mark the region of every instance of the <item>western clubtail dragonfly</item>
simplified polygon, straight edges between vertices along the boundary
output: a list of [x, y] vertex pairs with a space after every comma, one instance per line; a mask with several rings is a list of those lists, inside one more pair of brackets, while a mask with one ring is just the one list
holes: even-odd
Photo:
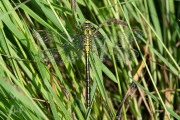
[[[85, 74], [86, 78], [86, 106], [89, 107], [91, 102], [90, 95], [90, 57], [95, 54], [96, 55], [102, 60], [102, 62], [114, 56], [116, 62], [117, 61], [121, 62], [122, 61], [126, 62], [128, 60], [125, 58], [132, 60], [133, 56], [138, 56], [138, 51], [135, 51], [137, 50], [131, 48], [130, 42], [134, 41], [134, 39], [138, 39], [141, 35], [142, 37], [142, 32], [137, 30], [127, 31], [122, 32], [115, 35], [104, 35], [99, 32], [95, 32], [96, 30], [93, 25], [93, 24], [87, 21], [86, 22], [82, 24], [81, 29], [82, 27], [82, 34], [74, 34], [70, 35], [54, 33], [54, 32], [46, 30], [39, 30], [35, 32], [34, 31], [34, 36], [37, 40], [41, 50], [39, 51], [38, 56], [43, 62], [58, 62], [60, 61], [66, 64], [68, 62], [76, 61], [77, 59], [81, 59], [85, 60], [86, 70]], [[116, 36], [112, 38], [111, 39], [112, 36]]]

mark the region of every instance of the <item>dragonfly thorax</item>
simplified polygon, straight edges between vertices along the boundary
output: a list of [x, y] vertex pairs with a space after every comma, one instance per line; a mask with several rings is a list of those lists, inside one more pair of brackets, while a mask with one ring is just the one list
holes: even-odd
[[92, 34], [92, 30], [88, 28], [86, 29], [84, 29], [83, 32], [84, 36], [91, 36]]

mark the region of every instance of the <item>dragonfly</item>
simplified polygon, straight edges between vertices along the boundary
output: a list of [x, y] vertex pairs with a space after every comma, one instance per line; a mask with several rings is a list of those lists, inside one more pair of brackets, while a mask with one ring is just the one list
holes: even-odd
[[[39, 34], [34, 35], [38, 40], [41, 39], [43, 40], [44, 46], [42, 44], [40, 54], [40, 56], [42, 60], [46, 60], [47, 57], [49, 59], [47, 60], [53, 59], [57, 62], [58, 61], [64, 62], [65, 63], [74, 61], [78, 59], [84, 58], [85, 60], [85, 71], [86, 89], [86, 93], [85, 97], [86, 101], [86, 107], [90, 107], [91, 102], [90, 93], [90, 58], [91, 54], [99, 55], [98, 56], [102, 61], [104, 61], [109, 58], [109, 56], [107, 52], [109, 48], [113, 48], [110, 51], [112, 50], [114, 55], [116, 56], [114, 61], [122, 61], [122, 57], [118, 57], [119, 54], [125, 56], [129, 59], [130, 59], [134, 56], [133, 55], [137, 57], [138, 55], [138, 51], [134, 49], [130, 48], [130, 43], [135, 39], [132, 37], [132, 33], [126, 31], [124, 32], [123, 33], [125, 37], [123, 37], [120, 34], [119, 37], [116, 37], [116, 43], [114, 43], [110, 41], [108, 36], [104, 36], [95, 29], [93, 25], [90, 21], [87, 21], [81, 25], [82, 30], [82, 34], [65, 35], [67, 34], [58, 34], [51, 31], [45, 30], [40, 30], [36, 32]], [[140, 36], [143, 36], [142, 35], [141, 31], [135, 30], [131, 32], [133, 32], [134, 36], [136, 39]], [[127, 44], [120, 44], [120, 41], [121, 43], [126, 36], [127, 41], [128, 40]], [[119, 45], [114, 45], [117, 44]], [[62, 57], [64, 56], [65, 58]]]
[[[37, 41], [40, 50], [36, 56], [43, 62], [48, 64], [54, 62], [59, 63], [63, 63], [65, 64], [74, 62], [77, 60], [81, 60], [85, 61], [85, 71], [86, 91], [85, 96], [86, 104], [87, 108], [89, 108], [91, 104], [91, 99], [90, 94], [91, 90], [90, 85], [90, 58], [94, 55], [99, 57], [102, 62], [106, 62], [108, 60], [112, 60], [113, 57], [116, 62], [120, 62], [122, 61], [127, 62], [127, 58], [132, 61], [133, 57], [137, 57], [139, 55], [137, 50], [133, 49], [130, 44], [136, 39], [138, 39], [142, 36], [142, 32], [139, 30], [135, 30], [129, 31], [129, 30], [113, 35], [108, 35], [103, 33], [103, 31], [99, 32], [90, 21], [84, 21], [86, 22], [81, 25], [82, 33], [80, 34], [69, 34], [69, 35], [62, 33], [57, 33], [47, 30], [39, 30], [33, 33], [33, 35]], [[20, 60], [19, 58], [16, 60]]]

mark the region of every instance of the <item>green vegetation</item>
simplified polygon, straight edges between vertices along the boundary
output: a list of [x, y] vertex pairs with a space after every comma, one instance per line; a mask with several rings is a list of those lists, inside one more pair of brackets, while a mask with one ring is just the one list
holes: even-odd
[[[97, 120], [110, 120], [120, 117], [126, 120], [141, 119], [145, 120], [154, 119], [180, 119], [180, 83], [180, 30], [179, 26], [180, 22], [180, 1], [176, 0], [155, 1], [151, 0], [127, 0], [123, 1], [117, 0], [106, 0], [100, 1], [96, 0], [77, 0], [76, 8], [67, 0], [28, 0], [23, 2], [19, 0], [1, 0], [0, 5], [0, 99], [0, 119], [19, 120], [62, 120], [82, 120], [86, 119]], [[44, 46], [44, 41], [38, 36], [39, 44], [34, 36], [38, 34], [36, 29], [50, 30], [57, 34], [62, 33], [68, 36], [72, 34], [76, 34], [81, 32], [80, 25], [89, 20], [96, 28], [110, 18], [115, 18], [102, 26], [98, 31], [104, 36], [108, 36], [110, 39], [106, 41], [107, 50], [105, 54], [112, 59], [101, 61], [98, 57], [93, 55], [90, 60], [91, 66], [91, 109], [86, 109], [85, 102], [85, 89], [86, 85], [85, 78], [85, 62], [83, 58], [75, 62], [70, 60], [66, 62], [69, 57], [62, 53], [62, 59], [61, 63], [51, 61], [51, 68], [37, 56], [40, 52], [39, 49]], [[128, 29], [130, 30], [135, 28], [142, 31], [140, 37], [127, 47], [135, 49], [139, 52], [139, 57], [132, 56], [129, 60], [129, 63], [116, 62], [115, 52], [110, 47], [118, 43], [114, 37], [119, 35], [123, 30]], [[124, 21], [122, 26], [118, 21]], [[58, 39], [54, 37], [54, 41]], [[52, 57], [49, 53], [48, 57]], [[120, 59], [124, 59], [121, 55]]]

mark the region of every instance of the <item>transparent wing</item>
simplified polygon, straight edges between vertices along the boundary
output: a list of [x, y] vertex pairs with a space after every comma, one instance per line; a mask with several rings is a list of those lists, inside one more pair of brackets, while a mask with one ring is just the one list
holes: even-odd
[[[48, 61], [55, 62], [73, 62], [77, 60], [82, 59], [84, 56], [84, 45], [83, 36], [79, 34], [70, 34], [70, 38], [65, 34], [59, 34], [49, 31], [45, 30], [41, 30], [41, 31], [36, 32], [35, 31], [34, 36], [36, 39], [40, 49], [38, 53], [35, 57], [36, 59], [36, 56], [42, 60], [44, 62], [50, 62]], [[104, 61], [109, 60], [113, 60], [113, 56], [116, 62], [120, 62], [124, 61], [127, 62], [126, 58], [131, 61], [133, 61], [135, 56], [137, 57], [139, 55], [137, 50], [133, 48], [133, 42], [136, 38], [136, 40], [140, 39], [143, 35], [141, 31], [139, 30], [127, 31], [127, 30], [123, 32], [119, 32], [118, 34], [109, 34], [109, 35], [97, 32], [94, 36], [93, 34], [91, 51], [97, 55]], [[14, 58], [14, 56], [12, 57], [5, 54], [0, 54], [1, 55], [10, 59], [13, 59], [18, 61], [25, 60], [17, 57]]]
[[[64, 62], [74, 61], [83, 57], [84, 47], [84, 36], [79, 34], [70, 34], [69, 37], [65, 34], [58, 34], [50, 31], [42, 30], [40, 31], [39, 31], [35, 34], [34, 35], [37, 40], [38, 45], [40, 46], [39, 57], [43, 60], [47, 61], [51, 59], [55, 59], [53, 60], [57, 62], [63, 61]], [[109, 54], [113, 55], [113, 53], [116, 57], [115, 58], [116, 61], [122, 61], [122, 58], [121, 60], [117, 57], [117, 53], [121, 53], [122, 55], [126, 55], [127, 58], [132, 60], [132, 57], [137, 56], [139, 55], [137, 50], [133, 49], [133, 45], [132, 47], [131, 44], [136, 38], [137, 41], [141, 35], [142, 37], [142, 32], [138, 30], [127, 31], [127, 30], [123, 32], [119, 32], [119, 33], [115, 35], [112, 35], [102, 34], [98, 32], [92, 35], [92, 43], [91, 50], [92, 52], [97, 54], [100, 58], [105, 58], [110, 55]]]
[[94, 35], [93, 43], [92, 48], [96, 48], [98, 52], [99, 57], [104, 61], [108, 60], [112, 60], [113, 59], [117, 62], [126, 62], [126, 64], [129, 59], [129, 61], [133, 61], [135, 60], [134, 57], [138, 57], [139, 55], [138, 50], [134, 49], [135, 44], [135, 40], [139, 41], [138, 40], [142, 37], [143, 37], [143, 33], [141, 30], [135, 29], [131, 31], [127, 30], [126, 30], [122, 32], [118, 32], [118, 34], [112, 34], [106, 35], [108, 34], [102, 34], [98, 33]]
[[40, 48], [38, 56], [40, 59], [46, 62], [50, 60], [52, 62], [51, 60], [53, 59], [56, 62], [67, 62], [74, 61], [82, 57], [83, 51], [83, 43], [82, 36], [77, 34], [73, 34], [68, 37], [66, 34], [58, 34], [51, 31], [41, 30], [34, 34], [34, 36], [37, 40], [37, 44], [38, 44]]

